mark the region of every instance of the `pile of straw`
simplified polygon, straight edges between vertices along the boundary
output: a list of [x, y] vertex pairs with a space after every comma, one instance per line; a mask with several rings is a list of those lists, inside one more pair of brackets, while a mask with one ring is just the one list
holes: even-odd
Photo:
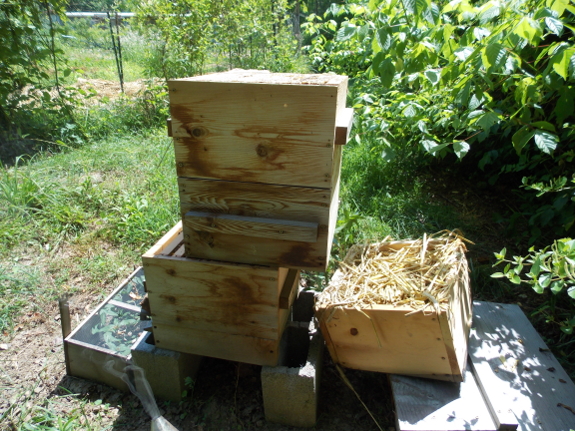
[[379, 243], [364, 245], [356, 245], [352, 247], [328, 286], [320, 295], [315, 308], [324, 309], [340, 306], [352, 307], [360, 309], [379, 304], [390, 304], [395, 306], [408, 305], [416, 312], [425, 310], [432, 306], [436, 311], [447, 310], [452, 289], [459, 275], [467, 273], [466, 249], [463, 237], [455, 232], [444, 231], [413, 241], [391, 241], [387, 239]]

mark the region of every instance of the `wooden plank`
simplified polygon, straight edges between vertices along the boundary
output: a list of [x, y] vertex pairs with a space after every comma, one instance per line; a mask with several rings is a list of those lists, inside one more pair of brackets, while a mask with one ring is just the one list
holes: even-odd
[[345, 145], [348, 141], [352, 126], [353, 122], [353, 118], [354, 112], [352, 108], [344, 108], [339, 111], [336, 120], [335, 145]]
[[143, 257], [152, 319], [155, 324], [163, 324], [177, 327], [210, 330], [270, 339], [280, 339], [283, 328], [278, 327], [278, 316], [279, 288], [282, 284], [278, 269], [245, 265], [203, 261], [195, 259], [157, 256], [153, 258]]
[[465, 376], [465, 380], [460, 383], [446, 382], [396, 375], [390, 375], [390, 381], [393, 393], [397, 418], [397, 428], [401, 431], [459, 431], [470, 430], [493, 431], [498, 430], [491, 418], [475, 379], [468, 366]]
[[[329, 189], [332, 176], [332, 147], [325, 145], [323, 147], [315, 146], [295, 145], [290, 148], [284, 148], [289, 145], [282, 141], [283, 136], [278, 134], [254, 133], [233, 139], [229, 136], [212, 129], [209, 135], [192, 138], [176, 138], [174, 142], [177, 176], [245, 182], [315, 187]], [[258, 135], [270, 135], [265, 140]]]
[[351, 308], [336, 307], [335, 310], [316, 310], [322, 331], [326, 339], [328, 348], [334, 361], [346, 367], [350, 368], [381, 372], [425, 376], [446, 380], [461, 380], [461, 375], [453, 375], [443, 334], [436, 313], [418, 313], [406, 316], [411, 311], [410, 307], [376, 305], [361, 311]]
[[456, 281], [450, 288], [450, 303], [448, 308], [445, 313], [441, 313], [439, 320], [452, 372], [452, 375], [463, 375], [467, 362], [467, 346], [472, 317], [471, 314], [471, 296], [468, 266], [464, 256], [463, 256]]
[[312, 222], [327, 225], [328, 221], [331, 198], [329, 191], [314, 188], [257, 184], [244, 182], [219, 181], [194, 178], [179, 177], [178, 182], [182, 216], [191, 211], [222, 213], [256, 217], [285, 219]]
[[343, 85], [347, 85], [348, 77], [343, 75], [325, 74], [310, 74], [288, 73], [272, 73], [267, 70], [255, 70], [233, 69], [232, 70], [216, 73], [179, 79], [178, 81], [205, 82], [244, 83], [271, 85], [280, 85], [315, 86], [326, 86], [339, 87]]
[[163, 324], [154, 324], [153, 330], [156, 346], [170, 350], [253, 364], [273, 366], [277, 365], [279, 348], [279, 341], [215, 331], [174, 326]]
[[[328, 262], [329, 257], [331, 254], [331, 250], [333, 243], [333, 239], [335, 235], [335, 231], [337, 226], [339, 203], [340, 179], [339, 172], [339, 168], [338, 170], [337, 180], [335, 183], [333, 188], [333, 192], [329, 209], [329, 214], [328, 218], [329, 222], [327, 234], [326, 267]], [[336, 148], [343, 148], [340, 146]], [[340, 160], [340, 166], [341, 164], [341, 158]]]
[[139, 306], [134, 305], [111, 299], [109, 302], [109, 304], [113, 305], [120, 308], [138, 313], [142, 312], [141, 311], [141, 307]]
[[[318, 78], [318, 75], [310, 75], [302, 80], [302, 76], [283, 79], [276, 74], [260, 74], [254, 79], [248, 74], [219, 75], [221, 80], [229, 79], [234, 82], [219, 82], [213, 77], [169, 81], [170, 101], [178, 176], [192, 177], [328, 188], [332, 182], [332, 154], [335, 137], [337, 112], [345, 108], [345, 98], [347, 90], [347, 77]], [[327, 85], [309, 84], [313, 82], [331, 82]]]
[[297, 145], [325, 147], [333, 145], [336, 115], [338, 87], [334, 86], [265, 85], [248, 83], [204, 82], [185, 80], [173, 80], [168, 82], [170, 93], [170, 107], [174, 137], [194, 138], [218, 135], [226, 136], [233, 141], [243, 137], [254, 138], [287, 146]]
[[290, 269], [286, 278], [283, 285], [282, 289], [280, 293], [279, 302], [279, 308], [284, 309], [289, 309], [295, 297], [299, 283], [300, 275], [300, 271], [295, 269]]
[[481, 392], [492, 419], [498, 431], [515, 431], [518, 427], [518, 421], [510, 408], [511, 402], [498, 394], [493, 392], [495, 388], [490, 386], [495, 378], [492, 371], [487, 367], [475, 367], [470, 360], [470, 365], [473, 372], [477, 379], [478, 386]]
[[469, 341], [469, 350], [470, 358], [477, 373], [487, 391], [487, 396], [493, 406], [502, 410], [501, 423], [505, 425], [505, 409], [510, 408], [516, 419], [520, 430], [551, 430], [556, 431], [573, 429], [575, 422], [575, 415], [571, 409], [575, 410], [575, 385], [517, 305], [482, 302], [474, 302], [473, 325]]
[[196, 231], [188, 227], [184, 219], [184, 226], [186, 249], [186, 255], [206, 259], [229, 262], [237, 262], [249, 264], [256, 262], [261, 265], [280, 266], [316, 271], [325, 271], [329, 257], [326, 253], [327, 241], [327, 228], [319, 227], [318, 236], [318, 241], [314, 243], [308, 243], [292, 241], [281, 241], [265, 238], [251, 238], [247, 241], [245, 236], [212, 233]]
[[190, 211], [185, 214], [186, 226], [195, 230], [204, 232], [228, 234], [232, 234], [250, 237], [267, 238], [275, 240], [287, 240], [301, 242], [316, 242], [318, 235], [318, 224], [316, 223], [293, 220], [284, 220], [278, 219], [214, 213], [193, 211]]
[[180, 221], [169, 230], [155, 245], [146, 252], [144, 256], [151, 257], [161, 253], [167, 255], [176, 249], [179, 244], [183, 240], [182, 227], [182, 222]]
[[[308, 270], [325, 271], [337, 220], [338, 194], [333, 195], [327, 190], [303, 187], [283, 186], [187, 178], [178, 178], [182, 216], [191, 211], [207, 212], [318, 223], [317, 240], [313, 243], [291, 240], [278, 241], [274, 239], [251, 237], [247, 242], [245, 236], [204, 231], [188, 224], [188, 220], [184, 217], [184, 232], [187, 257], [193, 257], [232, 262], [255, 263], [273, 266], [283, 266]], [[339, 183], [335, 184], [339, 191]]]

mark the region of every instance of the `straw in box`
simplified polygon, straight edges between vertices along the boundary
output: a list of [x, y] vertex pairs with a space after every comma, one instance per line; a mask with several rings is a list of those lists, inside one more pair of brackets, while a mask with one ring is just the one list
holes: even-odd
[[340, 266], [337, 276], [319, 296], [316, 307], [326, 309], [338, 306], [352, 307], [360, 310], [376, 304], [409, 305], [416, 312], [424, 312], [429, 307], [434, 307], [438, 311], [448, 309], [451, 288], [464, 265], [467, 272], [467, 262], [465, 258], [466, 249], [464, 241], [471, 242], [463, 238], [458, 231], [442, 231], [430, 236], [425, 235], [422, 239], [411, 241], [392, 241], [388, 238], [380, 243], [353, 246]]

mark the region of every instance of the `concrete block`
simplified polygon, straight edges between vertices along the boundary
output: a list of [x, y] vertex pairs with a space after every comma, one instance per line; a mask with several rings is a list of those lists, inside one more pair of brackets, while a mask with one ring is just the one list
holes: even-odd
[[146, 332], [139, 339], [132, 348], [132, 361], [138, 366], [144, 369], [146, 378], [148, 381], [155, 396], [164, 400], [181, 401], [183, 390], [186, 390], [185, 381], [187, 377], [195, 378], [202, 359], [202, 356], [177, 352], [156, 347], [151, 341], [152, 334]]
[[317, 420], [317, 409], [320, 379], [323, 360], [324, 340], [314, 321], [308, 322], [290, 322], [286, 328], [280, 348], [280, 363], [277, 367], [264, 366], [261, 373], [262, 389], [266, 421], [297, 427], [314, 427]]

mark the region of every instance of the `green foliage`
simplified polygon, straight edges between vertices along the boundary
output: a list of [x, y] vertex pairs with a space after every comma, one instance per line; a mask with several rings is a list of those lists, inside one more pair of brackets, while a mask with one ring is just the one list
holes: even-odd
[[[493, 184], [500, 180], [519, 188], [521, 177], [529, 176], [532, 182], [547, 181], [574, 170], [575, 142], [573, 131], [575, 90], [573, 15], [575, 8], [566, 0], [518, 0], [471, 3], [461, 0], [439, 5], [427, 0], [402, 1], [394, 0], [372, 1], [362, 4], [332, 5], [322, 17], [311, 15], [305, 29], [312, 42], [307, 49], [315, 69], [322, 72], [330, 71], [351, 75], [354, 92], [353, 106], [360, 115], [364, 137], [378, 141], [381, 155], [389, 161], [406, 148], [446, 160], [463, 159], [465, 172]], [[550, 226], [568, 217], [569, 207], [553, 207], [553, 214], [548, 212]], [[530, 219], [539, 203], [527, 196], [523, 215]], [[533, 241], [542, 234], [536, 226], [539, 219], [535, 216], [531, 221]]]
[[[171, 140], [163, 136], [135, 134], [121, 139], [110, 139], [51, 156], [37, 156], [25, 163], [21, 160], [11, 168], [0, 167], [0, 298], [0, 329], [9, 332], [22, 309], [36, 305], [33, 295], [37, 295], [39, 304], [53, 300], [54, 296], [80, 288], [108, 287], [120, 276], [124, 277], [127, 270], [160, 236], [175, 224], [179, 214], [177, 189]], [[19, 255], [33, 256], [35, 264], [18, 264]], [[36, 259], [43, 261], [41, 265], [36, 263]]]
[[[88, 401], [81, 399], [78, 395], [51, 396], [39, 405], [32, 405], [33, 395], [41, 382], [40, 377], [34, 385], [18, 394], [16, 399], [0, 418], [0, 424], [4, 424], [9, 429], [27, 431], [64, 431], [85, 430], [90, 431], [98, 429], [103, 429], [100, 416], [86, 415], [85, 407]], [[94, 405], [101, 405], [101, 410], [106, 410], [110, 407], [107, 403], [103, 405], [101, 400], [95, 400]], [[78, 407], [69, 408], [68, 404], [70, 400], [76, 398]]]
[[[57, 57], [62, 53], [56, 46], [55, 42], [59, 29], [53, 25], [52, 14], [62, 16], [66, 2], [61, 0], [53, 0], [41, 2], [26, 0], [17, 2], [0, 1], [0, 38], [3, 42], [0, 46], [0, 145], [5, 146], [12, 141], [27, 140], [46, 144], [45, 137], [51, 122], [62, 125], [66, 122], [73, 122], [70, 105], [73, 101], [69, 90], [59, 87], [59, 75], [66, 76], [70, 74], [71, 70], [60, 65], [61, 70], [57, 70]], [[22, 154], [16, 151], [14, 156]]]
[[[275, 0], [271, 3], [261, 0], [252, 0], [245, 2], [230, 0], [215, 2], [204, 0], [189, 0], [178, 2], [164, 2], [155, 0], [139, 5], [138, 12], [141, 29], [153, 43], [157, 50], [153, 57], [155, 70], [151, 72], [166, 79], [200, 74], [208, 70], [224, 70], [236, 67], [266, 69], [274, 71], [293, 71], [302, 67], [298, 60], [297, 49], [297, 42], [287, 25], [287, 3], [283, 0]], [[154, 20], [154, 26], [146, 25], [150, 20]]]
[[11, 329], [14, 323], [14, 318], [18, 315], [18, 311], [25, 306], [30, 306], [33, 301], [34, 289], [39, 278], [38, 272], [33, 268], [22, 265], [13, 261], [11, 265], [5, 265], [0, 263], [0, 333]]
[[[511, 283], [516, 284], [526, 283], [532, 287], [534, 291], [540, 294], [550, 291], [554, 298], [546, 302], [546, 310], [549, 320], [554, 321], [561, 319], [558, 323], [561, 330], [568, 335], [572, 335], [575, 327], [575, 240], [567, 237], [554, 242], [551, 246], [538, 250], [531, 247], [527, 256], [513, 256], [512, 260], [506, 257], [507, 252], [505, 248], [500, 252], [495, 254], [497, 261], [496, 265], [505, 264], [503, 271], [492, 274], [492, 278], [507, 278]], [[555, 307], [560, 297], [560, 307]]]
[[98, 316], [100, 320], [91, 330], [92, 335], [98, 335], [99, 339], [97, 345], [113, 351], [125, 356], [129, 355], [133, 344], [141, 332], [140, 318], [138, 313], [113, 306], [108, 305], [99, 311]]

